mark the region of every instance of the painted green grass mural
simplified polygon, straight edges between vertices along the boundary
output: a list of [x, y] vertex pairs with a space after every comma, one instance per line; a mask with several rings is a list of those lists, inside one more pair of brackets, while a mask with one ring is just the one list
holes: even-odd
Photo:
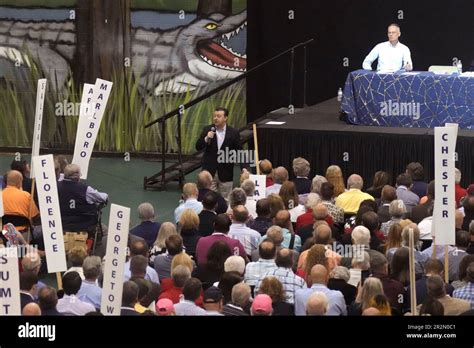
[[[114, 85], [96, 142], [96, 150], [115, 152], [150, 152], [161, 151], [161, 133], [158, 124], [146, 129], [142, 126], [149, 122], [195, 98], [203, 92], [199, 88], [185, 93], [143, 97], [139, 93], [139, 84], [130, 74], [126, 76], [118, 74], [113, 79]], [[0, 87], [0, 147], [30, 147], [33, 130], [36, 96], [36, 81], [42, 77], [34, 64], [27, 79], [22, 80], [28, 85], [21, 88], [8, 81]], [[70, 150], [74, 147], [78, 118], [77, 111], [81, 96], [74, 87], [74, 83], [70, 80], [65, 90], [54, 92], [49, 84], [45, 100], [43, 122], [42, 147]], [[182, 119], [182, 148], [184, 153], [192, 153], [198, 136], [203, 126], [210, 124], [212, 112], [216, 106], [226, 106], [230, 112], [229, 120], [231, 124], [238, 128], [246, 124], [245, 82], [240, 81], [208, 99], [186, 110]], [[177, 152], [177, 122], [175, 118], [167, 121], [167, 152]], [[70, 114], [63, 108], [70, 106]]]

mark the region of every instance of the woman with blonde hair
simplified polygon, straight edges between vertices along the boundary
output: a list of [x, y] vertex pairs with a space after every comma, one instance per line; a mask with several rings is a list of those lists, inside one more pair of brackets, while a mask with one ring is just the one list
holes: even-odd
[[149, 262], [152, 267], [154, 267], [154, 259], [156, 256], [166, 252], [166, 247], [165, 242], [168, 237], [172, 235], [178, 235], [176, 227], [173, 223], [169, 222], [163, 222], [160, 227], [158, 234], [152, 248], [150, 249], [149, 254]]
[[186, 209], [182, 214], [179, 221], [179, 233], [183, 239], [183, 245], [185, 249], [187, 254], [190, 255], [194, 260], [195, 256], [196, 248], [197, 243], [201, 236], [199, 234], [198, 230], [200, 221], [199, 217], [196, 212], [192, 209]]
[[192, 273], [195, 267], [195, 264], [189, 255], [185, 252], [181, 252], [181, 253], [175, 255], [172, 260], [171, 265], [171, 274], [175, 268], [179, 265], [181, 265], [187, 267], [190, 271]]
[[375, 308], [379, 310], [381, 316], [391, 316], [392, 314], [390, 303], [388, 299], [385, 295], [381, 294], [378, 294], [370, 299], [368, 306], [368, 308], [371, 307]]
[[360, 316], [365, 309], [371, 307], [371, 302], [372, 298], [378, 295], [384, 295], [383, 287], [381, 282], [378, 278], [372, 277], [368, 277], [363, 283], [362, 287], [359, 283], [358, 291], [356, 299], [350, 306], [348, 311], [348, 315], [356, 316]]
[[334, 198], [338, 196], [342, 193], [345, 192], [345, 188], [344, 179], [341, 168], [336, 165], [332, 165], [327, 168], [325, 176], [328, 182], [333, 184], [334, 186]]

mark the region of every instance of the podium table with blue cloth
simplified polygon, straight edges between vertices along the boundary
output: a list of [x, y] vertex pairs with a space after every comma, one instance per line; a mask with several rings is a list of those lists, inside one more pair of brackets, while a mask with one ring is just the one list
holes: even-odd
[[474, 76], [454, 75], [441, 75], [428, 72], [410, 72], [380, 73], [364, 70], [358, 70], [350, 73], [347, 78], [344, 88], [341, 108], [343, 112], [347, 114], [347, 119], [351, 124], [396, 127], [408, 127], [431, 128], [449, 123], [458, 123], [460, 128], [469, 129], [474, 129]]

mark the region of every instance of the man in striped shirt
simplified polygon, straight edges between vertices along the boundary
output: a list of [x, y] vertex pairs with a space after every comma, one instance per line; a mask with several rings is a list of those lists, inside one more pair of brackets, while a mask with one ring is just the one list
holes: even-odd
[[251, 262], [247, 264], [245, 272], [245, 277], [244, 281], [252, 287], [256, 286], [258, 282], [262, 280], [265, 274], [269, 272], [277, 269], [275, 262], [276, 248], [275, 244], [270, 240], [264, 240], [259, 246], [259, 253], [260, 257], [257, 262]]
[[239, 205], [233, 208], [233, 222], [229, 230], [229, 235], [231, 238], [239, 240], [244, 247], [247, 255], [251, 257], [252, 252], [256, 250], [258, 247], [261, 237], [260, 233], [246, 226], [246, 224], [249, 218], [249, 214], [247, 209], [244, 205]]
[[[286, 302], [290, 304], [294, 304], [295, 298], [295, 292], [299, 289], [303, 289], [307, 287], [306, 283], [303, 278], [296, 275], [292, 270], [293, 263], [292, 250], [285, 248], [278, 250], [276, 257], [275, 263], [278, 268], [267, 273], [266, 273], [262, 279], [268, 276], [273, 276], [277, 278], [282, 284], [285, 292], [286, 298]], [[254, 290], [254, 293], [258, 293], [259, 287], [260, 289], [261, 279], [257, 284]]]
[[471, 309], [474, 309], [474, 262], [471, 262], [468, 267], [466, 272], [468, 284], [464, 286], [455, 290], [454, 289], [453, 296], [455, 298], [462, 299], [470, 302], [471, 306]]

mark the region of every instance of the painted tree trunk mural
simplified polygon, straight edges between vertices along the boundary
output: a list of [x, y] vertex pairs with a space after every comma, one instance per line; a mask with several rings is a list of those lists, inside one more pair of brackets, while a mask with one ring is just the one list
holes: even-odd
[[94, 1], [84, 0], [78, 0], [76, 4], [76, 22], [77, 46], [73, 68], [74, 82], [78, 84], [83, 82], [94, 83], [96, 78], [102, 78], [108, 80], [112, 79], [114, 70], [125, 72], [131, 65], [130, 26], [130, 6], [131, 0], [98, 0]]

